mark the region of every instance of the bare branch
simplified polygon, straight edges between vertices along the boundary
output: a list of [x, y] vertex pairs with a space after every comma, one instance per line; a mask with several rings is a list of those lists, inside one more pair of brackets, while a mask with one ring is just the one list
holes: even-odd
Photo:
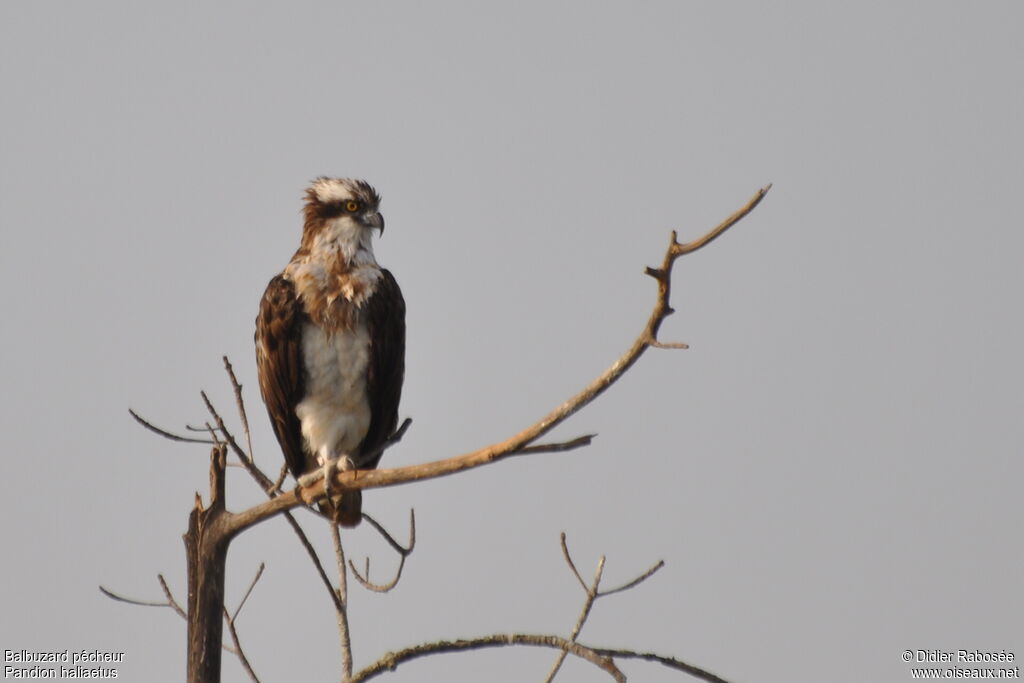
[[148, 430], [170, 440], [181, 442], [206, 444], [211, 446], [214, 442], [209, 440], [183, 436], [172, 433], [156, 426], [143, 418], [137, 413], [129, 407], [128, 411], [133, 418], [141, 425]]
[[182, 618], [187, 618], [186, 612], [181, 607], [174, 597], [167, 583], [165, 578], [162, 574], [158, 574], [157, 577], [163, 591], [170, 607]]
[[142, 600], [131, 598], [115, 593], [101, 585], [97, 586], [101, 592], [109, 598], [118, 601], [138, 606], [157, 607], [171, 607], [171, 605], [167, 602], [144, 601]]
[[223, 358], [224, 365], [230, 380], [234, 393], [241, 423], [243, 427], [243, 431], [247, 442], [248, 452], [250, 459], [255, 462], [250, 429], [247, 418], [244, 402], [242, 395], [242, 387], [236, 377], [231, 364], [226, 354]]
[[[716, 239], [753, 210], [760, 202], [771, 188], [772, 184], [770, 183], [758, 191], [747, 203], [715, 228], [700, 238], [691, 242], [682, 244], [676, 243], [672, 249], [674, 257], [694, 252]], [[675, 234], [673, 230], [673, 242], [675, 242]]]
[[430, 655], [487, 648], [517, 645], [554, 648], [567, 650], [571, 654], [591, 663], [608, 673], [617, 681], [626, 681], [625, 676], [616, 666], [611, 658], [602, 655], [596, 650], [553, 635], [515, 634], [497, 634], [477, 638], [452, 641], [439, 641], [418, 645], [388, 654], [363, 669], [351, 678], [351, 683], [360, 683], [388, 671], [392, 671], [404, 662], [421, 657]]
[[[673, 312], [669, 304], [672, 267], [678, 257], [696, 251], [717, 238], [760, 203], [770, 186], [758, 191], [743, 207], [701, 238], [680, 245], [674, 232], [659, 269], [649, 268], [645, 271], [658, 282], [658, 296], [648, 322], [628, 350], [606, 370], [582, 390], [532, 425], [505, 440], [465, 454], [438, 461], [392, 469], [338, 471], [332, 480], [332, 488], [339, 492], [376, 488], [449, 475], [493, 462], [518, 453], [595, 399], [624, 374], [649, 347], [659, 344], [657, 334], [663, 319]], [[319, 480], [304, 488], [297, 488], [234, 516], [230, 522], [232, 533], [236, 533], [268, 517], [302, 504], [310, 504], [325, 497], [323, 480]]]
[[414, 509], [410, 509], [410, 524], [409, 541], [407, 547], [402, 546], [372, 517], [364, 512], [363, 518], [373, 526], [399, 555], [404, 556], [411, 554], [414, 549], [416, 541], [416, 537], [415, 514]]
[[369, 569], [370, 561], [368, 556], [366, 559], [366, 566], [365, 573], [361, 575], [352, 561], [348, 563], [356, 580], [365, 588], [374, 592], [385, 593], [393, 589], [400, 580], [406, 559], [414, 550], [416, 541], [415, 520], [414, 510], [410, 509], [410, 530], [408, 547], [401, 546], [375, 519], [364, 513], [363, 518], [373, 526], [400, 556], [400, 562], [393, 579], [385, 584], [377, 584], [370, 581], [369, 576]]
[[638, 585], [650, 577], [665, 565], [664, 560], [659, 560], [656, 564], [651, 567], [641, 575], [626, 583], [616, 588], [604, 591], [599, 591], [597, 597], [603, 597], [628, 590]]
[[653, 347], [664, 349], [681, 349], [685, 350], [690, 348], [688, 344], [684, 342], [661, 342], [655, 339], [649, 339], [648, 344]]
[[589, 590], [589, 589], [575, 565], [568, 550], [566, 536], [564, 530], [560, 535], [560, 542], [564, 557], [569, 567], [585, 592]]
[[260, 579], [265, 568], [265, 563], [261, 562], [257, 572], [240, 602], [231, 618], [231, 621], [236, 620], [244, 605], [259, 579]]
[[165, 602], [146, 601], [125, 597], [110, 590], [101, 585], [98, 587], [101, 592], [108, 597], [114, 600], [138, 606], [157, 607], [166, 607], [170, 608], [182, 618], [187, 618], [186, 613], [177, 602], [167, 584], [165, 579], [161, 573], [156, 576], [166, 598]]
[[227, 444], [243, 466], [265, 491], [272, 491], [274, 485], [267, 475], [257, 467], [247, 452], [239, 446], [232, 433], [228, 430], [224, 421], [204, 391], [200, 393], [205, 405], [216, 423], [217, 429], [223, 436]]
[[235, 620], [229, 616], [226, 608], [224, 608], [224, 617], [228, 630], [230, 636], [234, 646], [233, 649], [226, 646], [223, 647], [237, 656], [244, 669], [250, 678], [255, 683], [260, 683], [249, 661], [242, 648], [235, 624]]
[[305, 533], [294, 517], [290, 512], [286, 512], [285, 517], [295, 532], [310, 558], [322, 582], [332, 599], [336, 610], [341, 611], [345, 609], [338, 597], [337, 593], [326, 572], [320, 559]]
[[373, 592], [384, 593], [391, 591], [397, 584], [401, 578], [407, 556], [402, 555], [396, 573], [392, 580], [384, 584], [378, 584], [374, 583], [369, 580], [369, 558], [366, 558], [366, 567], [365, 576], [360, 574], [351, 559], [348, 562], [354, 577], [361, 586]]
[[282, 487], [289, 471], [287, 462], [283, 462], [281, 466], [278, 477], [273, 483], [273, 485], [271, 489], [266, 492], [269, 494], [273, 494], [275, 495], [282, 490]]
[[623, 658], [638, 659], [656, 662], [670, 668], [682, 671], [708, 683], [729, 683], [729, 681], [709, 671], [675, 658], [656, 654], [620, 649], [598, 648], [594, 647], [593, 651], [601, 655], [613, 658]]
[[565, 442], [531, 445], [516, 450], [513, 454], [518, 455], [567, 451], [590, 445], [597, 434], [587, 434]]
[[380, 445], [377, 447], [360, 456], [366, 460], [370, 460], [381, 455], [388, 449], [401, 441], [405, 433], [412, 424], [412, 419], [407, 417], [403, 421], [393, 434]]
[[346, 567], [344, 552], [340, 537], [340, 532], [338, 523], [330, 522], [339, 576], [339, 584], [337, 589], [336, 614], [340, 642], [342, 673], [342, 681], [347, 682], [351, 680], [352, 674], [352, 654], [347, 611], [347, 596]]
[[[605, 560], [604, 555], [599, 559], [593, 580], [589, 588], [584, 582], [573, 561], [567, 546], [566, 535], [563, 531], [560, 536], [560, 542], [564, 558], [572, 572], [586, 593], [586, 597], [583, 607], [569, 638], [569, 642], [576, 642], [579, 634], [590, 613], [595, 601], [599, 598], [628, 590], [640, 584], [664, 566], [664, 561], [660, 561], [639, 576], [616, 588], [601, 592], [599, 588], [602, 577]], [[550, 683], [559, 672], [568, 651], [563, 650], [554, 663], [544, 683]]]
[[212, 440], [215, 445], [220, 446], [226, 443], [218, 437], [216, 432], [213, 427], [209, 422], [205, 422], [204, 427], [205, 431], [210, 434]]

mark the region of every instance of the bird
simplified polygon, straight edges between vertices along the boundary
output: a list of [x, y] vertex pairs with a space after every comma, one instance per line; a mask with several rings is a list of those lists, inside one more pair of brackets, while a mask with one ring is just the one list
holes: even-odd
[[274, 432], [290, 471], [301, 486], [325, 477], [328, 496], [321, 509], [343, 527], [357, 527], [362, 517], [362, 497], [359, 489], [334, 496], [329, 485], [335, 470], [372, 469], [378, 465], [386, 441], [396, 429], [403, 382], [406, 333], [404, 297], [393, 275], [378, 264], [373, 252], [372, 233], [385, 231], [378, 192], [364, 180], [321, 176], [305, 190], [304, 221], [300, 245], [284, 269], [271, 279], [262, 297], [256, 321], [255, 342], [259, 385]]

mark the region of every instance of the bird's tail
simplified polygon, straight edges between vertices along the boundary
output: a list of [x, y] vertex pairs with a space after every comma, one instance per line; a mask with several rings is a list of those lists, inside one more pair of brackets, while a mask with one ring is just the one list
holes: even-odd
[[331, 503], [319, 503], [319, 509], [327, 516], [333, 519], [341, 526], [345, 528], [352, 528], [358, 526], [362, 517], [361, 509], [362, 497], [360, 489], [332, 497]]

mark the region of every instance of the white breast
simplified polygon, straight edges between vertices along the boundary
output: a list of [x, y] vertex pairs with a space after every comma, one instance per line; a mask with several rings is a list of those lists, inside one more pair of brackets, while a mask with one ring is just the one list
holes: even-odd
[[303, 329], [302, 352], [306, 374], [305, 397], [296, 407], [296, 413], [301, 423], [301, 429], [310, 451], [316, 454], [322, 465], [324, 459], [350, 455], [355, 459], [355, 450], [367, 433], [370, 422], [370, 410], [366, 389], [366, 376], [370, 353], [369, 338], [365, 325], [359, 324], [351, 331], [339, 330], [328, 336], [320, 327], [307, 323]]

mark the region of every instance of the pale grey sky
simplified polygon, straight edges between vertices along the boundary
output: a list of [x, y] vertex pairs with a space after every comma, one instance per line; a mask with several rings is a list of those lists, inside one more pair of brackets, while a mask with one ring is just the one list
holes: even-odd
[[[383, 463], [392, 467], [455, 455], [512, 434], [573, 393], [626, 349], [648, 315], [655, 290], [642, 268], [659, 261], [671, 228], [688, 238], [706, 231], [768, 181], [775, 187], [759, 209], [714, 246], [678, 263], [673, 315], [662, 336], [691, 343], [690, 351], [652, 351], [608, 394], [557, 433], [600, 433], [589, 450], [514, 460], [447, 479], [366, 494], [365, 508], [400, 533], [415, 506], [420, 540], [399, 589], [387, 596], [352, 591], [356, 666], [418, 641], [511, 631], [569, 633], [584, 597], [559, 556], [558, 533], [564, 529], [584, 573], [606, 553], [605, 579], [613, 584], [664, 558], [668, 566], [641, 588], [599, 603], [580, 640], [672, 654], [735, 681], [911, 681], [904, 649], [1005, 649], [1024, 657], [1021, 521], [1023, 361], [1020, 189], [1024, 184], [1022, 5], [1016, 2], [785, 3], [247, 3], [13, 2], [0, 5], [0, 282], [6, 295], [0, 368], [4, 453], [0, 649], [105, 649], [125, 652], [122, 681], [177, 681], [183, 678], [185, 625], [170, 611], [128, 607], [100, 596], [98, 583], [134, 596], [159, 600], [158, 571], [185, 601], [183, 533], [194, 490], [206, 488], [207, 450], [160, 441], [129, 421], [128, 406], [169, 427], [202, 421], [201, 387], [229, 414], [232, 402], [219, 357], [228, 353], [245, 385], [258, 459], [271, 469], [280, 457], [256, 389], [251, 333], [259, 296], [298, 244], [301, 191], [318, 174], [365, 177], [381, 191], [388, 228], [376, 252], [405, 290], [409, 311], [408, 371], [402, 411], [416, 423]], [[236, 602], [261, 560], [268, 568], [238, 624], [263, 681], [338, 679], [334, 615], [304, 554], [283, 521], [245, 533], [230, 549], [228, 595]], [[411, 662], [387, 680], [541, 681], [554, 653], [511, 649]], [[347, 542], [352, 557], [371, 555], [378, 580], [395, 561], [365, 524]], [[240, 508], [261, 498], [245, 476], [231, 472], [228, 506]], [[632, 681], [687, 680], [650, 664], [624, 663]], [[559, 681], [602, 680], [590, 666], [570, 661]], [[329, 549], [327, 531], [303, 515], [320, 548]], [[226, 657], [224, 681], [245, 680], [235, 660]]]

